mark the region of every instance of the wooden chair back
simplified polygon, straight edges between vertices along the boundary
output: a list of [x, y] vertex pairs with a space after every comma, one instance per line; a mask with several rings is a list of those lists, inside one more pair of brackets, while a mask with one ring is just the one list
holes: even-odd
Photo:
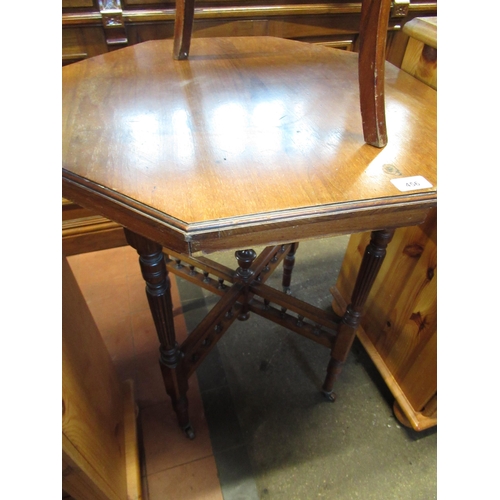
[[[381, 148], [387, 144], [387, 134], [385, 114], [385, 104], [384, 87], [385, 51], [391, 0], [362, 0], [359, 52], [359, 76], [360, 102], [364, 139], [366, 143]], [[183, 60], [188, 59], [193, 28], [194, 14], [194, 0], [176, 0], [176, 13], [174, 35], [174, 59]]]

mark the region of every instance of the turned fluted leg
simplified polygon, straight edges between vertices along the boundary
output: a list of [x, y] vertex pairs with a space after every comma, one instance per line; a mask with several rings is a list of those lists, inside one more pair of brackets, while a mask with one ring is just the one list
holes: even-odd
[[290, 294], [290, 289], [292, 273], [294, 267], [295, 261], [295, 254], [297, 250], [299, 243], [293, 243], [291, 246], [289, 251], [283, 262], [283, 268], [282, 285], [284, 293]]
[[386, 254], [386, 249], [394, 234], [394, 230], [381, 230], [372, 232], [371, 240], [365, 251], [351, 298], [351, 302], [344, 313], [334, 345], [331, 351], [331, 358], [327, 368], [327, 373], [323, 388], [323, 394], [330, 400], [335, 400], [335, 395], [332, 390], [335, 381], [340, 373], [354, 340], [357, 328], [361, 319], [363, 309], [369, 294]]
[[175, 338], [172, 303], [170, 289], [170, 280], [166, 267], [162, 250], [162, 246], [150, 240], [125, 229], [127, 242], [138, 252], [142, 275], [146, 283], [146, 293], [160, 344], [160, 356], [159, 361], [166, 391], [170, 397], [180, 425], [190, 439], [194, 438], [194, 432], [189, 420], [187, 395], [188, 385], [188, 380], [182, 364], [182, 356]]

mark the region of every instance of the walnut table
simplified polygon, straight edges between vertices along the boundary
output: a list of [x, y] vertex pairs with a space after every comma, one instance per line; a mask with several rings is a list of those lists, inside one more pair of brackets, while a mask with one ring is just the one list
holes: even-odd
[[[298, 42], [267, 37], [193, 39], [188, 61], [172, 60], [172, 40], [150, 41], [63, 67], [63, 196], [125, 227], [127, 241], [137, 250], [160, 343], [160, 368], [181, 427], [192, 437], [186, 397], [188, 379], [235, 319], [246, 320], [254, 312], [329, 348], [331, 355], [322, 392], [333, 400], [332, 386], [350, 349], [366, 298], [385, 254], [394, 228], [420, 224], [437, 201], [436, 158], [436, 92], [390, 64], [385, 68], [388, 144], [383, 150], [364, 144], [359, 104], [356, 54]], [[293, 297], [288, 291], [297, 241], [373, 230], [349, 306], [343, 315], [322, 311]], [[220, 301], [181, 346], [176, 344], [169, 287], [169, 272], [175, 273], [221, 296]], [[205, 255], [221, 249], [236, 249], [236, 271], [210, 261]], [[282, 260], [284, 291], [271, 288], [264, 281]], [[267, 247], [258, 257], [251, 248], [263, 245]], [[401, 173], [399, 184], [393, 182], [395, 169]]]

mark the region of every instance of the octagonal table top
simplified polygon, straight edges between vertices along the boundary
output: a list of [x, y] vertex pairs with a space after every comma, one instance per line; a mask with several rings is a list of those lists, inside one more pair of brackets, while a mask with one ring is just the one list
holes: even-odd
[[63, 195], [173, 249], [196, 252], [288, 241], [419, 223], [437, 200], [436, 92], [388, 63], [385, 72], [388, 144], [383, 150], [363, 143], [357, 75], [357, 54], [268, 36], [227, 38], [193, 39], [188, 61], [172, 60], [172, 40], [148, 41], [63, 67]]

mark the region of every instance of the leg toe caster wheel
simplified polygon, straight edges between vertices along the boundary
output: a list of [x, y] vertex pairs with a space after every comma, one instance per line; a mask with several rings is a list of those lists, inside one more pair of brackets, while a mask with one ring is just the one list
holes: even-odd
[[323, 389], [322, 393], [325, 398], [330, 402], [335, 402], [337, 396], [336, 395], [333, 391], [324, 391]]
[[182, 429], [186, 435], [190, 440], [193, 440], [195, 438], [195, 434], [194, 429], [190, 423], [183, 427]]

